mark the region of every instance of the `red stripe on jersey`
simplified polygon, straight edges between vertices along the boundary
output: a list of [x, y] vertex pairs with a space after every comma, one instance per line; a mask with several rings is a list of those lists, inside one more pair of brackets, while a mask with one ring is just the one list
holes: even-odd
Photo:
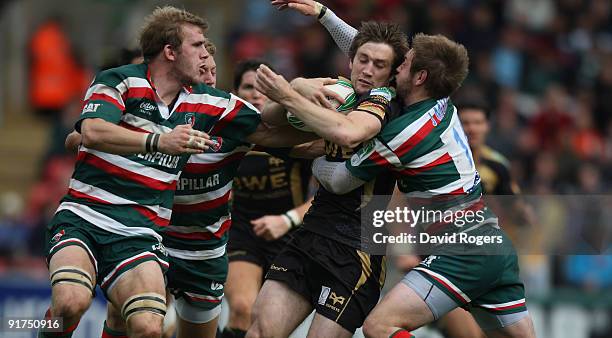
[[182, 173], [197, 174], [204, 174], [221, 168], [232, 162], [239, 161], [243, 158], [246, 152], [237, 152], [228, 156], [217, 162], [211, 163], [187, 163]]
[[203, 211], [213, 209], [222, 205], [228, 203], [231, 192], [230, 190], [222, 196], [215, 199], [199, 203], [191, 204], [174, 204], [172, 210], [176, 212], [192, 212]]
[[154, 102], [156, 102], [156, 95], [152, 88], [146, 87], [131, 87], [121, 96], [125, 99], [124, 100], [128, 99], [141, 98], [145, 98], [150, 100]]
[[[134, 204], [129, 206], [133, 208], [148, 219], [150, 221], [158, 226], [163, 227], [169, 225], [169, 220], [160, 217], [153, 211], [143, 206]], [[69, 189], [68, 194], [76, 198], [87, 200], [100, 204], [113, 205], [111, 202], [104, 200], [98, 198], [78, 191], [73, 189]]]
[[376, 164], [380, 166], [389, 167], [391, 167], [391, 165], [387, 160], [387, 159], [382, 156], [376, 151], [374, 151], [369, 157], [368, 159], [372, 161]]
[[176, 179], [170, 183], [166, 183], [122, 168], [108, 162], [90, 153], [82, 151], [78, 155], [77, 160], [93, 166], [107, 173], [129, 181], [136, 182], [148, 188], [159, 190], [176, 190]]
[[519, 303], [512, 305], [505, 306], [493, 308], [489, 308], [481, 307], [487, 310], [499, 311], [503, 311], [516, 308], [523, 307], [525, 306], [525, 302], [520, 302], [522, 303]]
[[404, 175], [408, 175], [413, 176], [419, 173], [430, 170], [434, 168], [439, 165], [447, 163], [452, 161], [452, 159], [448, 153], [445, 153], [444, 155], [420, 168], [402, 170], [402, 171], [399, 172]]
[[239, 111], [244, 105], [243, 101], [237, 100], [234, 109], [227, 115], [223, 118], [219, 120], [209, 134], [217, 134], [222, 130], [235, 118]]
[[400, 158], [424, 139], [434, 128], [434, 126], [431, 120], [427, 120], [425, 124], [414, 134], [405, 142], [398, 147], [395, 152]]
[[105, 287], [111, 280], [112, 282], [114, 276], [119, 272], [120, 272], [123, 267], [135, 261], [136, 261], [153, 257], [154, 258], [161, 264], [166, 265], [165, 262], [161, 261], [156, 255], [151, 253], [147, 253], [147, 254], [129, 260], [118, 266], [111, 276], [105, 282], [100, 285], [101, 287]]
[[464, 302], [462, 303], [466, 303], [467, 301], [461, 294], [454, 290], [451, 286], [441, 279], [433, 275], [428, 273], [428, 275], [437, 281], [441, 284], [454, 295], [459, 300]]
[[202, 298], [193, 296], [183, 293], [183, 295], [193, 301], [200, 302], [221, 303], [221, 299], [214, 299]]
[[121, 111], [125, 110], [125, 107], [114, 98], [108, 95], [100, 93], [94, 93], [85, 101], [84, 105], [88, 102], [90, 101], [99, 100], [107, 102], [114, 105], [115, 106]]
[[150, 133], [149, 131], [139, 128], [128, 123], [123, 121], [120, 121], [119, 125], [127, 129], [132, 130], [137, 132], [146, 133]]
[[199, 104], [187, 103], [183, 102], [177, 107], [176, 112], [193, 112], [207, 115], [212, 116], [218, 116], [222, 114], [225, 109], [213, 105], [203, 104]]
[[214, 238], [218, 239], [221, 238], [230, 227], [232, 222], [230, 218], [222, 223], [221, 227], [214, 233], [208, 232], [204, 232], [184, 233], [172, 231], [165, 231], [163, 236], [168, 236], [176, 238], [192, 240], [209, 240]]

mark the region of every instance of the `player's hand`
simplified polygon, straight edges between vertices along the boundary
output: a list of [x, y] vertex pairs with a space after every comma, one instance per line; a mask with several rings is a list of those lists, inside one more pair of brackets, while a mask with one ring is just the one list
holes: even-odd
[[324, 87], [323, 86], [337, 83], [338, 79], [328, 78], [297, 78], [291, 81], [292, 88], [312, 102], [328, 109], [334, 109], [334, 108], [329, 101], [328, 98], [332, 98], [343, 104], [345, 103], [344, 98], [338, 94]]
[[271, 4], [279, 10], [283, 10], [288, 8], [293, 9], [299, 12], [304, 15], [309, 16], [313, 16], [318, 17], [320, 13], [323, 6], [319, 3], [315, 1], [311, 0], [271, 0]]
[[162, 134], [159, 139], [158, 148], [160, 152], [172, 155], [185, 154], [195, 154], [202, 153], [210, 147], [213, 143], [210, 139], [209, 135], [203, 132], [193, 129], [188, 123], [183, 125], [180, 125], [174, 128], [171, 132]]
[[280, 215], [267, 215], [260, 218], [251, 221], [252, 226], [253, 224], [253, 229], [256, 235], [265, 239], [269, 241], [275, 240], [281, 237], [287, 233], [290, 228], [290, 224], [287, 223], [286, 218]]
[[289, 83], [283, 76], [277, 74], [268, 67], [262, 64], [258, 69], [256, 73], [256, 90], [262, 93], [272, 100], [281, 104], [294, 92]]

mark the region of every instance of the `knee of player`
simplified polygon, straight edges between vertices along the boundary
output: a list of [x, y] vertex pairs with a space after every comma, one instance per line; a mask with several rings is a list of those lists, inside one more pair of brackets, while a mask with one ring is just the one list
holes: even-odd
[[143, 313], [145, 312], [132, 316], [128, 320], [128, 331], [130, 337], [149, 338], [157, 338], [161, 337], [162, 333], [162, 317], [151, 313]]
[[72, 318], [80, 318], [85, 312], [89, 308], [92, 299], [90, 294], [85, 295], [76, 293], [62, 292], [58, 292], [53, 298], [53, 312], [54, 316]]
[[240, 297], [234, 298], [230, 303], [230, 310], [231, 316], [235, 317], [246, 318], [251, 318], [253, 302], [247, 299]]
[[378, 320], [374, 317], [370, 316], [368, 316], [365, 321], [362, 328], [363, 332], [366, 337], [380, 337], [384, 335], [386, 330], [385, 331], [385, 326]]

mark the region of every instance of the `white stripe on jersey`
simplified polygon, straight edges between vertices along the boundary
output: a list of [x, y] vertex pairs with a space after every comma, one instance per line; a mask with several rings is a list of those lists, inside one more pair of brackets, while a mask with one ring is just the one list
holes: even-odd
[[103, 94], [108, 96], [116, 100], [121, 105], [126, 106], [120, 94], [117, 89], [104, 84], [96, 84], [90, 87], [89, 87], [84, 97], [84, 101], [88, 100], [93, 94]]
[[127, 77], [115, 87], [120, 93], [122, 95], [127, 92], [128, 88], [132, 89], [135, 88], [150, 88], [152, 89], [147, 79], [143, 78], [135, 77]]
[[219, 108], [225, 109], [229, 104], [230, 100], [226, 98], [220, 96], [216, 96], [208, 94], [196, 94], [192, 93], [182, 102], [193, 104], [205, 104], [215, 106]]
[[166, 247], [166, 252], [167, 250], [169, 256], [182, 259], [191, 260], [207, 260], [216, 258], [220, 257], [224, 255], [226, 250], [226, 243], [224, 245], [214, 249], [210, 250], [206, 250], [194, 251], [171, 248]]
[[81, 146], [80, 150], [90, 153], [114, 165], [137, 174], [169, 184], [176, 181], [180, 173], [176, 174], [172, 174], [150, 167], [144, 165], [134, 161], [132, 161], [122, 156], [103, 152]]
[[194, 154], [189, 157], [188, 163], [201, 164], [214, 164], [221, 161], [227, 157], [239, 152], [246, 152], [250, 150], [253, 146], [238, 146], [229, 152], [223, 153], [212, 153]]
[[174, 200], [174, 204], [178, 204], [187, 205], [200, 203], [210, 201], [218, 198], [223, 196], [229, 192], [232, 188], [233, 180], [230, 180], [227, 184], [220, 188], [215, 190], [200, 194], [180, 195], [175, 195]]
[[121, 120], [126, 123], [132, 126], [154, 133], [167, 133], [172, 131], [172, 128], [167, 127], [162, 125], [156, 124], [151, 121], [134, 115], [126, 112], [122, 115]]
[[238, 101], [242, 102], [245, 105], [249, 108], [256, 112], [257, 114], [261, 115], [260, 111], [254, 106], [250, 103], [237, 96], [233, 94], [230, 94], [230, 99], [225, 111], [223, 112], [219, 118], [219, 122], [220, 121], [232, 112], [236, 106]]
[[172, 231], [180, 233], [189, 234], [193, 233], [206, 232], [215, 233], [221, 228], [222, 224], [232, 218], [228, 215], [226, 215], [221, 217], [218, 221], [212, 224], [205, 227], [201, 226], [180, 226], [170, 225], [164, 228], [167, 231]]
[[106, 231], [127, 237], [138, 236], [154, 236], [158, 241], [162, 242], [162, 237], [153, 230], [149, 228], [141, 227], [128, 227], [111, 218], [110, 217], [96, 211], [85, 205], [71, 202], [62, 202], [55, 213], [64, 210], [68, 210], [92, 224]]
[[478, 304], [478, 306], [491, 309], [496, 309], [510, 306], [514, 305], [523, 304], [525, 303], [525, 298], [519, 300], [507, 302], [506, 303], [494, 304]]
[[462, 290], [445, 277], [431, 270], [421, 267], [422, 266], [418, 266], [412, 269], [422, 271], [440, 280], [459, 295], [466, 303], [469, 303], [471, 300]]
[[171, 209], [165, 208], [158, 205], [141, 205], [137, 202], [126, 199], [94, 186], [82, 182], [73, 178], [70, 181], [69, 188], [90, 196], [100, 199], [114, 205], [139, 205], [151, 210], [159, 217], [170, 221], [172, 211]]
[[446, 106], [449, 98], [444, 98], [437, 101], [436, 104], [418, 119], [406, 127], [388, 143], [390, 148], [395, 151], [404, 143], [417, 133], [426, 123], [430, 123], [436, 109], [440, 109]]
[[224, 297], [224, 294], [218, 297], [207, 295], [203, 295], [190, 292], [184, 292], [184, 294], [192, 298], [200, 299], [204, 300], [219, 301]]

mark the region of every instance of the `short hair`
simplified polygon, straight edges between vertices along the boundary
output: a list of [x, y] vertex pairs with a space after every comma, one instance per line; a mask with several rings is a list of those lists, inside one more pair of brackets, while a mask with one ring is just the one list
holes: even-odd
[[349, 56], [351, 60], [353, 60], [359, 48], [366, 43], [370, 42], [387, 44], [391, 47], [394, 53], [394, 56], [392, 64], [392, 75], [396, 74], [396, 70], [403, 62], [406, 54], [409, 49], [407, 37], [398, 24], [384, 22], [368, 21], [367, 22], [363, 22], [349, 49]]
[[449, 96], [459, 88], [468, 73], [469, 57], [466, 49], [463, 45], [449, 39], [442, 35], [427, 35], [422, 33], [418, 33], [413, 37], [412, 44], [413, 56], [410, 72], [415, 74], [417, 71], [426, 70], [428, 74], [424, 85], [429, 95], [435, 99], [440, 99]]
[[143, 27], [141, 30], [139, 39], [140, 45], [145, 62], [149, 61], [155, 57], [163, 50], [164, 46], [168, 44], [174, 48], [179, 47], [182, 43], [183, 38], [182, 33], [182, 26], [185, 24], [190, 24], [201, 28], [203, 35], [208, 30], [208, 23], [202, 18], [187, 11], [170, 6], [156, 8], [152, 13], [145, 18]]
[[209, 39], [207, 38], [205, 41], [205, 47], [208, 52], [211, 56], [214, 56], [216, 52], [216, 47], [213, 42]]
[[241, 61], [237, 64], [235, 70], [233, 80], [233, 86], [235, 91], [237, 91], [242, 82], [242, 78], [245, 73], [249, 71], [256, 71], [261, 64], [265, 65], [274, 71], [273, 67], [265, 61], [257, 59], [249, 59]]

